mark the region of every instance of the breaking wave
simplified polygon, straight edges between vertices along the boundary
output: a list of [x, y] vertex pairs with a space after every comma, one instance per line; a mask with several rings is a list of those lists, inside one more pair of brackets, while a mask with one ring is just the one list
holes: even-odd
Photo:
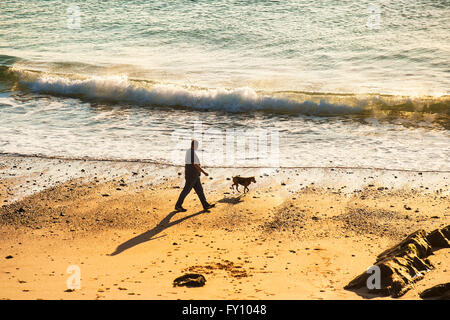
[[376, 95], [327, 94], [296, 92], [268, 92], [257, 91], [249, 87], [231, 88], [215, 88], [211, 89], [160, 83], [143, 80], [129, 79], [127, 75], [101, 76], [84, 76], [73, 74], [61, 74], [19, 69], [12, 67], [1, 67], [0, 81], [14, 84], [16, 89], [30, 91], [35, 93], [117, 103], [126, 103], [136, 105], [168, 107], [178, 107], [199, 110], [211, 110], [238, 113], [258, 111], [282, 114], [285, 113], [321, 116], [363, 114], [378, 112], [406, 112], [433, 113], [445, 116], [450, 115], [450, 97], [412, 99], [408, 97], [399, 97]]

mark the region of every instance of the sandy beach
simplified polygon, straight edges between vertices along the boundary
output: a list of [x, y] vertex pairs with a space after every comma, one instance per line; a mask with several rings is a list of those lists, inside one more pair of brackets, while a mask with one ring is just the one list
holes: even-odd
[[[378, 254], [397, 243], [416, 230], [423, 229], [428, 232], [448, 225], [450, 221], [449, 183], [450, 173], [445, 173], [326, 168], [306, 169], [244, 169], [206, 168], [211, 176], [201, 178], [208, 200], [217, 206], [204, 213], [194, 191], [185, 199], [186, 212], [173, 212], [174, 205], [184, 183], [183, 168], [146, 163], [50, 159], [30, 157], [0, 156], [0, 299], [392, 299], [375, 295], [368, 295], [343, 289], [350, 281], [374, 263]], [[429, 259], [436, 267], [399, 299], [420, 299], [419, 293], [437, 284], [448, 282], [449, 276], [450, 248], [435, 251]], [[205, 275], [206, 285], [200, 288], [172, 287], [174, 279], [190, 271]], [[230, 190], [230, 178], [237, 174], [255, 177], [257, 181], [246, 195]], [[81, 273], [81, 289], [68, 290], [67, 281], [70, 275], [67, 270], [70, 265], [77, 265]]]
[[[0, 300], [157, 300], [154, 306], [174, 312], [175, 317], [199, 315], [234, 315], [220, 305], [242, 299], [241, 315], [274, 317], [278, 311], [298, 311], [302, 300], [394, 300], [450, 300], [450, 69], [449, 30], [450, 1], [162, 1], [98, 1], [14, 0], [0, 3]], [[277, 300], [278, 310], [250, 310], [262, 300]], [[157, 314], [151, 303], [143, 302], [151, 315]], [[315, 315], [330, 309], [313, 306]], [[204, 302], [215, 300], [217, 305], [209, 309]], [[232, 191], [233, 180], [244, 183]], [[190, 310], [196, 303], [206, 305]], [[243, 186], [251, 180], [247, 193]]]

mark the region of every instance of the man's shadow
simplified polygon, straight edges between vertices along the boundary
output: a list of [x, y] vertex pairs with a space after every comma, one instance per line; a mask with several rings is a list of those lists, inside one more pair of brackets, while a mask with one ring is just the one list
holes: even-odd
[[154, 237], [164, 230], [172, 226], [180, 223], [186, 220], [206, 212], [208, 212], [204, 210], [192, 214], [184, 217], [174, 221], [170, 222], [171, 218], [178, 212], [174, 211], [171, 212], [153, 228], [119, 245], [113, 253], [109, 254], [111, 256], [117, 255], [128, 249], [147, 241], [154, 240], [160, 237]]

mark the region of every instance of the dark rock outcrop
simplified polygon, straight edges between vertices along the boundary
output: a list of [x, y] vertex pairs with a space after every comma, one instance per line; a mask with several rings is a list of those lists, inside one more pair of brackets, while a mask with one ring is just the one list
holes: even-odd
[[378, 256], [374, 266], [379, 267], [379, 274], [380, 278], [379, 287], [371, 288], [367, 285], [369, 279], [373, 273], [364, 272], [349, 283], [345, 288], [348, 290], [366, 288], [368, 293], [378, 294], [386, 296], [399, 297], [405, 294], [411, 287], [413, 283], [423, 278], [425, 273], [435, 268], [427, 258], [435, 250], [445, 247], [450, 247], [448, 238], [450, 226], [444, 228], [435, 230], [428, 234], [423, 230], [419, 230], [411, 234], [405, 239], [393, 247], [383, 252]]
[[179, 277], [174, 280], [173, 285], [174, 286], [198, 287], [204, 286], [206, 282], [206, 280], [204, 276], [200, 274], [186, 274], [184, 275]]
[[450, 239], [450, 225], [446, 226], [446, 227], [441, 229], [442, 232], [447, 239]]
[[423, 299], [431, 299], [446, 300], [450, 300], [450, 282], [446, 283], [437, 285], [431, 288], [424, 290], [419, 296]]
[[450, 243], [449, 238], [445, 237], [445, 228], [443, 229], [437, 229], [433, 231], [427, 235], [427, 239], [430, 244], [433, 248], [433, 249], [442, 248], [450, 248]]

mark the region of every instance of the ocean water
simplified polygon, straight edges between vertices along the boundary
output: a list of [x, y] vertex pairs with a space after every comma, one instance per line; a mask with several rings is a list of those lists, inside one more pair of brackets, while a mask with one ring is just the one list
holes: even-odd
[[211, 166], [229, 166], [366, 167], [409, 170], [450, 171], [450, 0], [396, 1], [343, 1], [325, 0], [311, 1], [213, 0], [93, 1], [14, 1], [2, 0], [0, 4], [0, 153], [54, 157], [131, 160], [183, 164], [183, 152], [193, 137], [201, 140], [202, 162]]

